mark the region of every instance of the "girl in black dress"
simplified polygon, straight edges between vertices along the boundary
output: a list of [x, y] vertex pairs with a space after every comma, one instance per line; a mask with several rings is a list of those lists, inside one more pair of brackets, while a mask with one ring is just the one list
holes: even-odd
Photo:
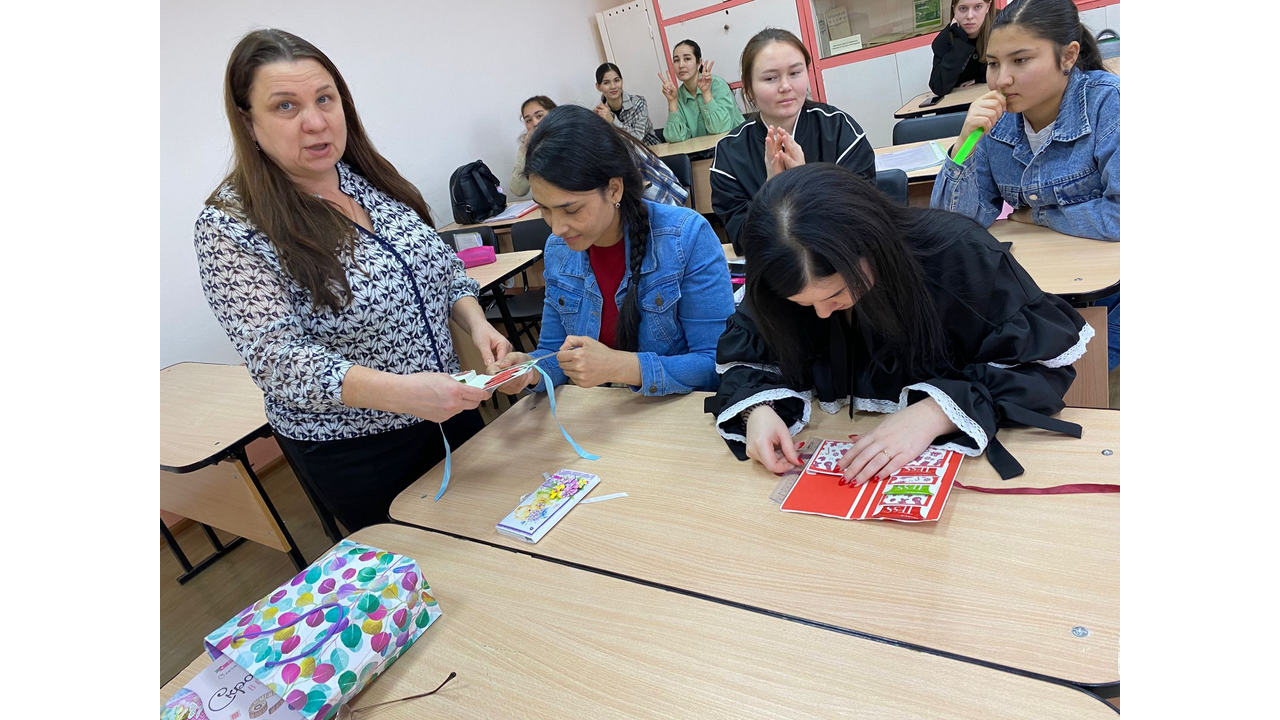
[[808, 423], [814, 398], [828, 414], [848, 408], [892, 414], [858, 441], [842, 460], [846, 478], [858, 484], [894, 473], [933, 443], [972, 456], [985, 452], [1003, 478], [1017, 476], [1023, 470], [995, 438], [998, 427], [1017, 423], [1080, 436], [1079, 427], [1053, 418], [1075, 376], [1073, 365], [1095, 332], [1065, 300], [1042, 291], [1006, 248], [977, 223], [957, 214], [899, 205], [844, 167], [819, 162], [795, 168], [768, 181], [752, 202], [742, 232], [746, 269], [746, 298], [728, 322], [717, 348], [718, 393], [705, 402], [719, 430], [739, 459], [753, 458], [775, 473], [800, 463], [792, 438]]

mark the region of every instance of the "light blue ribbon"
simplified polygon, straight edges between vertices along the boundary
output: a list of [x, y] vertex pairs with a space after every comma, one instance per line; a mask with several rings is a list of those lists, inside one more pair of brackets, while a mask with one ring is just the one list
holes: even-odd
[[560, 428], [563, 435], [567, 441], [580, 457], [592, 461], [600, 459], [600, 456], [587, 452], [572, 439], [558, 419], [556, 415], [556, 409], [553, 383], [547, 372], [537, 364], [533, 368], [537, 370], [542, 377], [547, 389], [551, 413]]
[[[546, 387], [552, 416], [556, 421], [565, 439], [581, 458], [592, 461], [600, 459], [600, 456], [591, 453], [582, 448], [569, 434], [558, 419], [556, 412], [554, 389], [553, 383], [547, 372], [536, 364], [533, 369], [537, 370], [542, 377]], [[451, 475], [451, 449], [441, 423], [440, 429], [446, 453], [444, 472], [439, 490], [434, 499], [437, 502], [443, 495], [447, 489]], [[420, 497], [424, 498], [428, 495], [424, 494]]]

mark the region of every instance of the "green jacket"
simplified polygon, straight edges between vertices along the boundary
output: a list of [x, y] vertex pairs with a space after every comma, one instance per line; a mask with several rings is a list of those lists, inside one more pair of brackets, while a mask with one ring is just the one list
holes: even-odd
[[677, 110], [669, 113], [663, 135], [666, 142], [678, 142], [700, 136], [728, 132], [745, 121], [738, 108], [731, 88], [722, 78], [713, 75], [711, 88], [712, 100], [710, 104], [704, 103], [700, 92], [692, 95], [681, 82], [677, 91]]

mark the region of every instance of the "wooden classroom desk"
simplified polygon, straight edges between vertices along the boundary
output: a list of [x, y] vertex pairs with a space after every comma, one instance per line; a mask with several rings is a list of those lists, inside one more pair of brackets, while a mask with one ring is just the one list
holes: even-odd
[[[160, 531], [184, 570], [178, 581], [184, 583], [222, 555], [238, 546], [246, 538], [289, 554], [298, 570], [307, 564], [250, 465], [245, 448], [250, 441], [272, 435], [265, 416], [263, 395], [244, 366], [185, 362], [160, 370], [160, 508], [200, 522], [216, 552], [193, 567], [162, 520]], [[240, 536], [224, 548], [210, 526]]]
[[992, 224], [989, 230], [996, 239], [1013, 243], [1012, 254], [1044, 291], [1062, 296], [1070, 302], [1079, 303], [1095, 300], [1111, 295], [1119, 289], [1120, 277], [1120, 243], [1066, 235], [1042, 226], [1001, 219]]
[[934, 96], [933, 91], [927, 91], [915, 97], [894, 113], [894, 118], [899, 119], [924, 116], [930, 114], [951, 111], [957, 111], [966, 107], [990, 90], [985, 83], [976, 83], [973, 85], [961, 88], [956, 88], [950, 93], [946, 95], [935, 105], [928, 107], [920, 107], [920, 103]]
[[[863, 718], [1114, 718], [1115, 709], [1079, 690], [869, 640], [836, 633], [408, 527], [381, 524], [356, 532], [350, 539], [416, 559], [443, 613], [401, 658], [351, 703], [354, 709], [426, 692], [455, 671], [458, 676], [433, 696], [386, 706], [368, 714], [379, 719], [526, 717], [607, 718], [833, 717], [841, 714]], [[211, 661], [203, 654], [160, 690], [162, 704]]]
[[[958, 138], [954, 137], [944, 138], [890, 146], [874, 149], [874, 153], [878, 156], [915, 148], [933, 142], [939, 143], [942, 147], [944, 152], [952, 146]], [[908, 182], [933, 183], [942, 166], [942, 161], [931, 167], [907, 172]]]
[[1120, 56], [1115, 56], [1115, 57], [1104, 59], [1102, 62], [1105, 69], [1118, 76], [1120, 75]]
[[[768, 497], [779, 479], [755, 462], [737, 462], [703, 410], [704, 393], [658, 398], [636, 396], [628, 389], [558, 387], [557, 409], [566, 429], [583, 448], [603, 457], [595, 463], [580, 459], [564, 441], [542, 395], [528, 395], [452, 454], [452, 482], [440, 502], [431, 501], [442, 479], [439, 465], [399, 495], [389, 510], [393, 520], [784, 615], [974, 659], [1080, 685], [1107, 685], [1119, 682], [1119, 494], [1025, 496], [987, 494], [956, 489], [938, 523], [855, 522], [782, 512]], [[960, 472], [965, 485], [1010, 487], [1119, 482], [1119, 411], [1066, 409], [1060, 417], [1084, 425], [1083, 440], [1025, 428], [1000, 430], [999, 438], [1028, 470], [1019, 478], [1002, 482], [984, 458], [966, 458]], [[563, 468], [591, 472], [603, 478], [595, 494], [629, 493], [629, 497], [578, 507], [535, 546], [499, 535], [494, 526], [540, 483], [540, 474]], [[871, 430], [882, 416], [827, 414], [814, 406], [812, 423], [797, 440], [836, 439]], [[1087, 637], [1074, 636], [1072, 628], [1088, 628]]]
[[497, 253], [496, 262], [466, 269], [466, 275], [480, 284], [480, 295], [493, 294], [502, 317], [507, 336], [517, 351], [523, 351], [522, 344], [514, 320], [509, 311], [505, 292], [501, 285], [508, 279], [540, 262], [543, 254], [543, 250], [530, 250], [526, 251]]
[[682, 154], [691, 156], [691, 178], [693, 183], [692, 194], [694, 202], [693, 209], [702, 214], [709, 214], [713, 213], [711, 199], [710, 172], [712, 160], [709, 156], [720, 139], [724, 138], [728, 133], [700, 136], [676, 143], [663, 143], [648, 147], [658, 157]]
[[[497, 251], [501, 253], [506, 253], [512, 251], [511, 234], [511, 227], [516, 224], [533, 220], [543, 219], [537, 208], [517, 218], [491, 222], [467, 224], [463, 225], [453, 222], [437, 229], [438, 232], [461, 230], [483, 226], [487, 226], [493, 229], [498, 246]], [[508, 203], [508, 207], [513, 204], [520, 202], [526, 202], [526, 200], [515, 200]]]
[[[1044, 291], [1062, 296], [1070, 302], [1077, 303], [1092, 301], [1112, 294], [1119, 289], [1120, 275], [1120, 243], [1065, 235], [1041, 226], [1004, 220], [992, 224], [988, 231], [998, 240], [1013, 243], [1012, 254]], [[721, 244], [727, 259], [739, 259], [731, 244]]]
[[648, 146], [649, 150], [659, 157], [679, 154], [694, 155], [707, 152], [714, 149], [719, 140], [725, 137], [729, 133], [719, 133], [721, 134], [705, 135], [674, 143], [661, 143], [656, 145]]

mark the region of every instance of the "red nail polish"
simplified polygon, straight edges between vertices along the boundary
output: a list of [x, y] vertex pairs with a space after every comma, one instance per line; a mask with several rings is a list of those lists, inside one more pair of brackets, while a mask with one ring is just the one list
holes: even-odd
[[806, 442], [802, 441], [797, 445], [797, 449], [801, 449], [804, 447], [805, 443]]

